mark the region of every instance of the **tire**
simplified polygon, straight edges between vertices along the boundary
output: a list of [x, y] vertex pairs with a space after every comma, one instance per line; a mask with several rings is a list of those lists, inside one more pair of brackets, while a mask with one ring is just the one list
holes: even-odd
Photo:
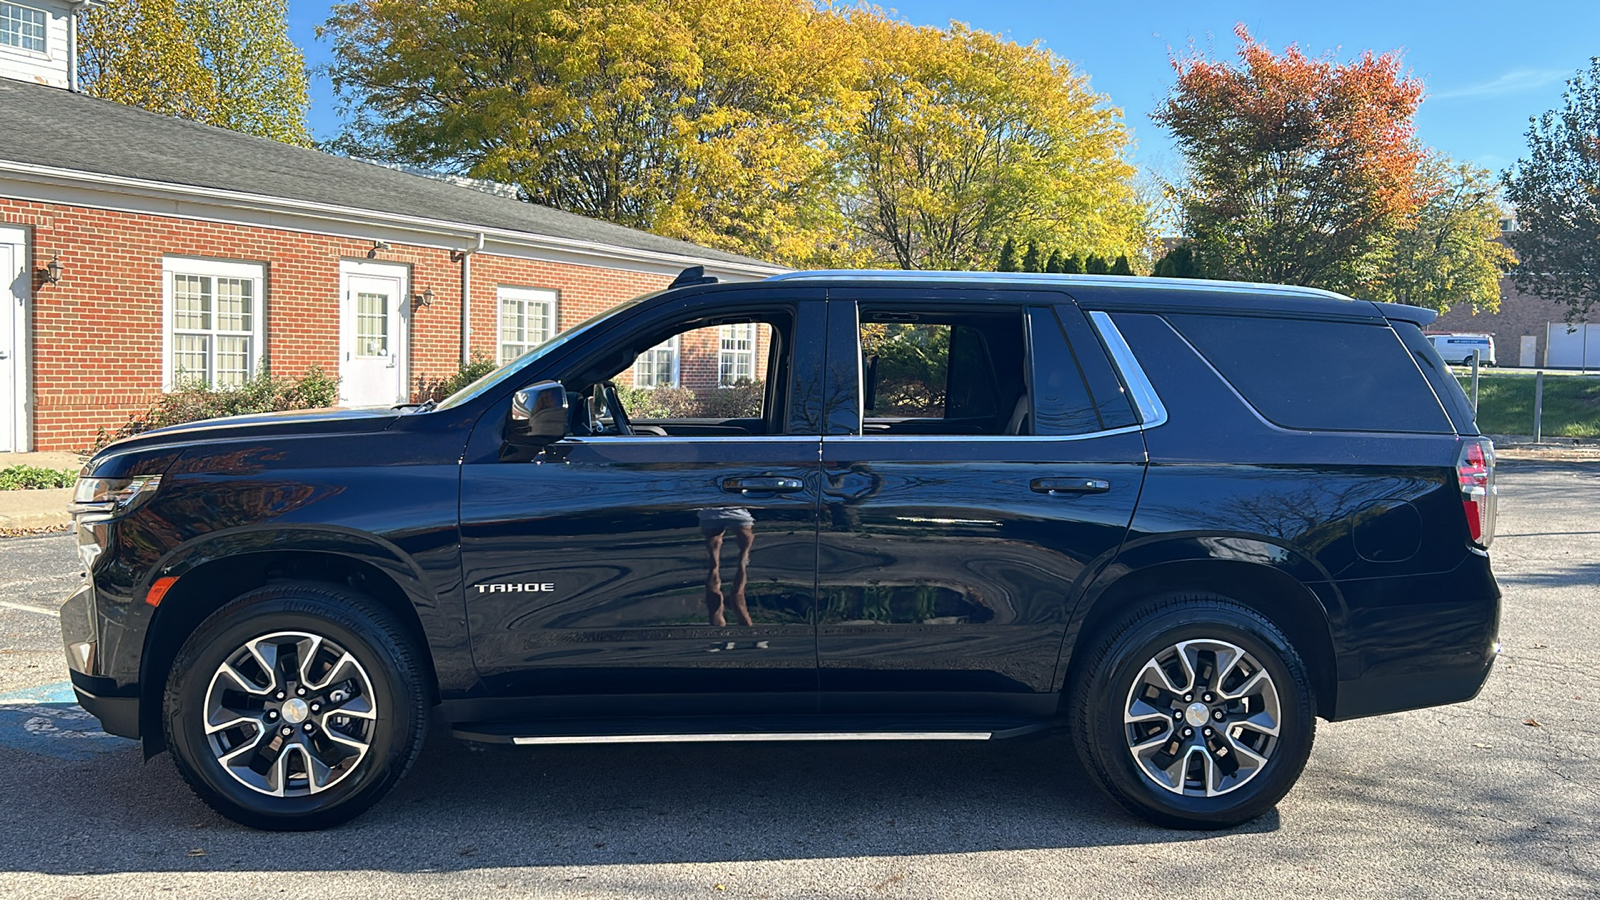
[[1084, 766], [1116, 801], [1138, 816], [1167, 827], [1198, 830], [1229, 828], [1266, 814], [1291, 789], [1303, 769], [1314, 741], [1314, 695], [1304, 664], [1284, 634], [1260, 614], [1222, 598], [1181, 596], [1162, 598], [1100, 633], [1074, 683], [1069, 707], [1075, 744]]
[[400, 624], [374, 601], [348, 589], [323, 583], [290, 582], [254, 589], [219, 608], [190, 635], [175, 658], [164, 693], [163, 718], [167, 742], [179, 773], [201, 799], [220, 814], [247, 827], [283, 831], [315, 830], [346, 822], [374, 804], [400, 780], [419, 754], [428, 722], [428, 693], [419, 653]]

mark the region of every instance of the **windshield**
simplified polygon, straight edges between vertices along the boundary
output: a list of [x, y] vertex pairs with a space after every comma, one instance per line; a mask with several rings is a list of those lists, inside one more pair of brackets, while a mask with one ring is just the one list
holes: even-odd
[[637, 297], [600, 313], [542, 343], [464, 387], [431, 408], [437, 410], [445, 410], [467, 403], [499, 384], [529, 364], [564, 345], [572, 339], [602, 325], [615, 316], [660, 293], [659, 291]]

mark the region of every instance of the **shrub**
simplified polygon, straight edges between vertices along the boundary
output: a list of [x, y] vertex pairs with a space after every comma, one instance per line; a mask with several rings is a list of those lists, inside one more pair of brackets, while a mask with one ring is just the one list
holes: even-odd
[[417, 396], [425, 400], [439, 401], [448, 397], [497, 368], [495, 361], [479, 353], [474, 353], [468, 363], [461, 365], [456, 373], [446, 378], [434, 381], [419, 377]]
[[100, 428], [93, 449], [98, 449], [112, 442], [158, 428], [220, 417], [278, 411], [331, 407], [337, 400], [337, 379], [329, 376], [314, 364], [299, 378], [273, 377], [264, 371], [235, 387], [217, 388], [201, 383], [164, 394], [143, 412], [130, 415], [129, 420], [113, 433]]
[[23, 465], [14, 465], [0, 470], [0, 491], [73, 487], [77, 474], [77, 470], [65, 469], [60, 470]]
[[765, 386], [763, 381], [742, 381], [737, 384], [704, 391], [698, 394], [686, 387], [666, 387], [644, 388], [618, 385], [619, 398], [630, 419], [666, 419], [707, 418], [722, 419], [759, 417], [762, 413]]

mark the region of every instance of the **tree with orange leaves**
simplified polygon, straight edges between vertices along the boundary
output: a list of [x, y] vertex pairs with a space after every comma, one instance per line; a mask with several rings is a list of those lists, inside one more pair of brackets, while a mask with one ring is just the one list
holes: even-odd
[[1399, 55], [1365, 53], [1351, 63], [1307, 56], [1292, 44], [1280, 56], [1253, 38], [1242, 24], [1234, 30], [1241, 43], [1236, 64], [1195, 55], [1172, 58], [1177, 80], [1152, 119], [1172, 132], [1187, 160], [1188, 184], [1180, 188], [1183, 216], [1198, 260], [1207, 275], [1253, 281], [1307, 285], [1354, 293], [1367, 292], [1382, 282], [1397, 237], [1428, 195], [1418, 172], [1427, 154], [1415, 141], [1413, 117], [1423, 95], [1422, 84], [1402, 71]]

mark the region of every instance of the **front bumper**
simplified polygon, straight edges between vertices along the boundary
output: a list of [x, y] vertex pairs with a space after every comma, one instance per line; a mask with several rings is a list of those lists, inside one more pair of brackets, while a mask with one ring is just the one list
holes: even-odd
[[136, 739], [140, 737], [140, 698], [137, 684], [120, 685], [113, 679], [100, 674], [102, 644], [100, 638], [93, 584], [86, 581], [63, 604], [59, 612], [64, 646], [72, 685], [80, 705], [99, 720], [104, 730], [109, 734]]

